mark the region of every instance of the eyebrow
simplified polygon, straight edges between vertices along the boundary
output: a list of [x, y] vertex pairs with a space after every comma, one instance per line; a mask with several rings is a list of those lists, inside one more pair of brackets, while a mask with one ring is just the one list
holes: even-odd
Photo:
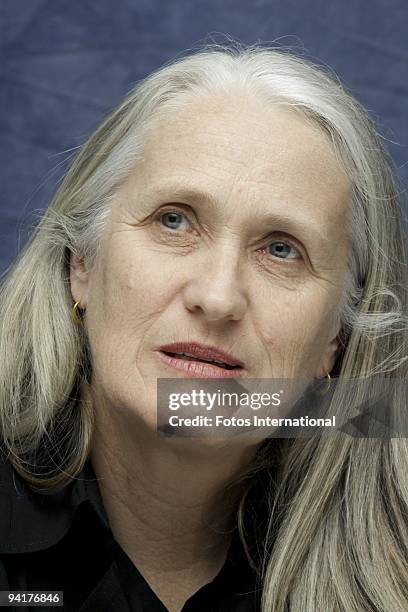
[[[257, 221], [262, 227], [270, 225], [272, 226], [279, 225], [282, 231], [286, 231], [296, 233], [320, 243], [324, 250], [330, 250], [331, 242], [315, 225], [311, 223], [308, 216], [297, 213], [297, 219], [282, 212], [277, 213], [266, 211], [257, 216]], [[216, 213], [219, 208], [219, 202], [211, 193], [199, 188], [182, 187], [175, 185], [168, 184], [157, 187], [149, 193], [158, 197], [169, 196], [169, 199], [175, 198], [195, 204], [205, 205]]]

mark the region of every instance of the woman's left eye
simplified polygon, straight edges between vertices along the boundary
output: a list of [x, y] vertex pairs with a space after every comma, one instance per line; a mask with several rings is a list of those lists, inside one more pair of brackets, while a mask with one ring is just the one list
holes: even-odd
[[[164, 213], [160, 216], [160, 220], [167, 228], [177, 230], [183, 229], [187, 229], [190, 225], [185, 215], [179, 212], [173, 211], [169, 211]], [[185, 225], [182, 224], [183, 220], [185, 221]]]
[[273, 241], [265, 248], [265, 252], [281, 259], [297, 259], [301, 258], [298, 250], [289, 243], [282, 241]]

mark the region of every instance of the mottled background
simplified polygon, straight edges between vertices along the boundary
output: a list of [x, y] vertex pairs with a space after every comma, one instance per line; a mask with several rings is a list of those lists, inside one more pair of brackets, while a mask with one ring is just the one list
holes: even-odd
[[392, 155], [406, 186], [408, 171], [408, 0], [396, 0], [206, 0], [0, 0], [1, 54], [1, 100], [0, 129], [1, 137], [0, 274], [4, 272], [26, 240], [42, 209], [46, 207], [76, 148], [82, 144], [107, 113], [137, 81], [167, 61], [203, 41], [221, 42], [223, 33], [245, 43], [278, 41], [282, 45], [295, 47], [314, 61], [328, 65], [369, 110]]

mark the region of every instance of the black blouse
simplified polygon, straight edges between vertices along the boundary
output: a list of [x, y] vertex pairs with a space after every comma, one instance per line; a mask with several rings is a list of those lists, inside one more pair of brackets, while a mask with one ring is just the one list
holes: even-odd
[[[27, 604], [7, 608], [18, 611], [51, 610], [69, 612], [163, 612], [167, 610], [113, 536], [92, 465], [89, 460], [78, 478], [60, 492], [49, 495], [33, 493], [15, 471], [11, 464], [0, 455], [0, 591], [63, 591], [63, 607], [54, 607], [50, 604], [33, 607]], [[260, 609], [260, 592], [255, 575], [248, 563], [238, 536], [235, 532], [223, 567], [215, 578], [192, 595], [182, 608], [183, 612], [254, 612]]]

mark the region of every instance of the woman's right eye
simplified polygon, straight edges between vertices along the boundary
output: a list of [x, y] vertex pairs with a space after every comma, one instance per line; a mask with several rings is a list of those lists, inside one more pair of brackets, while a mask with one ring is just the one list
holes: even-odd
[[[179, 212], [175, 211], [170, 211], [163, 213], [160, 217], [160, 222], [164, 225], [169, 229], [172, 229], [178, 231], [184, 231], [182, 230], [187, 229], [190, 225], [185, 215]], [[185, 222], [184, 228], [182, 225], [183, 219]]]

